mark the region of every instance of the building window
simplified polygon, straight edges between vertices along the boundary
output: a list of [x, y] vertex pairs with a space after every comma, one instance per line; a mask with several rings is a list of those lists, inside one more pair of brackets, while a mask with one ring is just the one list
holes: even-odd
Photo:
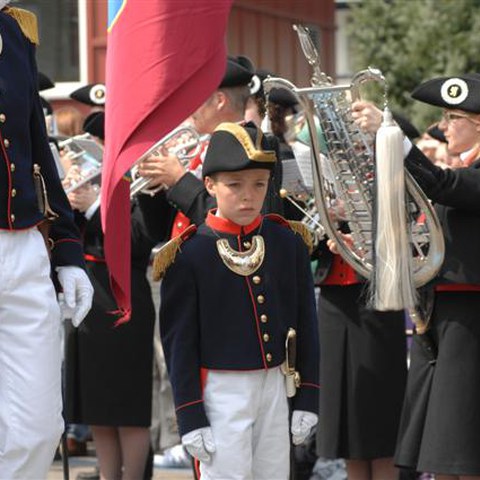
[[44, 73], [55, 82], [56, 88], [45, 92], [47, 97], [54, 98], [61, 98], [67, 96], [74, 89], [86, 80], [87, 74], [86, 70], [85, 48], [81, 49], [79, 45], [86, 45], [82, 40], [85, 36], [86, 25], [85, 18], [85, 0], [13, 0], [10, 5], [32, 11], [37, 16], [39, 29], [40, 43], [37, 49], [37, 62], [39, 70]]

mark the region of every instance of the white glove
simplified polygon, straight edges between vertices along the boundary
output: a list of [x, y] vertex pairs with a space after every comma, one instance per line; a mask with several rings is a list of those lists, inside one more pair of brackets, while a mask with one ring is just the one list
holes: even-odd
[[73, 326], [78, 327], [91, 308], [92, 304], [94, 291], [90, 281], [84, 270], [79, 267], [73, 266], [56, 267], [58, 278], [63, 290], [63, 295], [59, 293], [59, 302], [63, 319], [67, 318], [71, 318]]
[[194, 430], [182, 436], [181, 440], [183, 445], [189, 453], [200, 461], [205, 463], [209, 462], [211, 458], [210, 454], [215, 452], [216, 448], [211, 428], [209, 427], [206, 427]]
[[292, 441], [294, 445], [300, 445], [306, 440], [310, 433], [313, 427], [317, 424], [318, 420], [318, 416], [311, 412], [298, 410], [294, 410], [292, 415], [291, 428], [292, 437]]

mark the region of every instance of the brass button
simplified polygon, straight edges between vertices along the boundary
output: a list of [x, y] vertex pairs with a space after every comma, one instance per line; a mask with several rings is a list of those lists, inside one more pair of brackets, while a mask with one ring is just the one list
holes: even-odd
[[0, 123], [4, 123], [6, 121], [6, 117], [5, 114], [1, 113], [0, 116]]
[[261, 277], [256, 275], [252, 279], [253, 283], [259, 285], [261, 281]]
[[11, 214], [10, 217], [11, 222], [14, 222], [15, 220], [15, 215], [13, 214]]
[[270, 337], [268, 333], [264, 333], [263, 336], [263, 338], [264, 342], [268, 342], [270, 339]]
[[10, 166], [10, 171], [13, 172], [15, 171], [16, 167], [14, 163], [11, 163]]
[[265, 301], [265, 297], [262, 295], [258, 295], [257, 297], [257, 301], [259, 304], [263, 304]]
[[268, 322], [268, 318], [266, 314], [262, 314], [260, 317], [260, 319], [262, 323], [266, 323]]
[[181, 228], [183, 226], [183, 222], [177, 222], [177, 228]]
[[249, 241], [244, 241], [243, 244], [244, 247], [248, 249], [251, 247], [251, 242]]
[[15, 197], [17, 192], [15, 188], [14, 187], [11, 191], [11, 196], [14, 197]]
[[265, 359], [266, 357], [267, 362], [271, 362], [272, 360], [272, 355], [271, 353], [267, 353]]
[[4, 140], [4, 145], [7, 149], [9, 147], [10, 143], [8, 139], [6, 137]]

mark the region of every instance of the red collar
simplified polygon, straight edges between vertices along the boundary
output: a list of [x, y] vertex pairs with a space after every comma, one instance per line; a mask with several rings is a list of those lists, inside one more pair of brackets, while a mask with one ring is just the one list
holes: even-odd
[[219, 217], [215, 215], [216, 209], [211, 209], [208, 213], [206, 220], [206, 225], [215, 230], [225, 233], [233, 234], [235, 235], [248, 234], [257, 229], [260, 225], [262, 221], [262, 216], [260, 215], [251, 223], [249, 225], [243, 226], [237, 224], [227, 219]]

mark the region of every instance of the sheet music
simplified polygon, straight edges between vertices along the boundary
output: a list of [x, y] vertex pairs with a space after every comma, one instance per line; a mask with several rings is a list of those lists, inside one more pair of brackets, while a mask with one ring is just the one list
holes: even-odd
[[309, 194], [313, 192], [313, 182], [312, 169], [311, 148], [299, 142], [294, 142], [290, 145], [294, 154], [294, 158], [283, 160], [282, 164], [283, 168], [283, 178], [282, 187], [294, 194], [301, 194], [305, 193]]

